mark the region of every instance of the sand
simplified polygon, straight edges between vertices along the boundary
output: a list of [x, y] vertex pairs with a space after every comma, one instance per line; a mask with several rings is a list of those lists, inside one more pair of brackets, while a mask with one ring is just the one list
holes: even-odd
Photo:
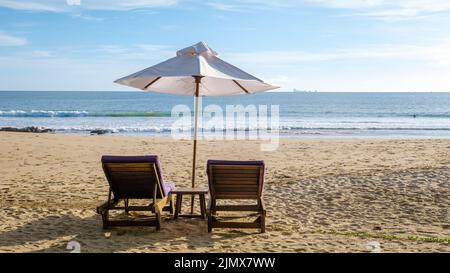
[[198, 180], [199, 186], [206, 186], [205, 163], [207, 159], [235, 159], [240, 160], [263, 159], [267, 162], [265, 200], [268, 210], [266, 234], [261, 234], [256, 230], [222, 229], [207, 234], [206, 222], [199, 219], [180, 219], [175, 221], [166, 215], [160, 232], [151, 227], [116, 228], [102, 231], [101, 219], [95, 212], [95, 207], [106, 200], [108, 188], [99, 161], [102, 154], [137, 155], [160, 154], [165, 178], [181, 186], [188, 186], [190, 182], [192, 143], [188, 141], [174, 141], [170, 139], [137, 137], [15, 133], [0, 132], [0, 252], [69, 252], [67, 245], [72, 241], [79, 243], [81, 252], [366, 252], [372, 250], [386, 252], [450, 252], [450, 140], [383, 140], [281, 139], [279, 148], [272, 152], [261, 152], [259, 141], [199, 141]]

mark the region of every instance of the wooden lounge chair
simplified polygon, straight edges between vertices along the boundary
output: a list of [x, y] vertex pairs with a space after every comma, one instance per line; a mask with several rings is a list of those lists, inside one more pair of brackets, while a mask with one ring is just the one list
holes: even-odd
[[[210, 193], [210, 199], [207, 211], [208, 223], [208, 232], [211, 232], [213, 228], [260, 228], [263, 234], [265, 231], [265, 220], [266, 212], [262, 198], [264, 183], [264, 179], [265, 165], [264, 161], [233, 161], [209, 160], [207, 163], [207, 170]], [[245, 212], [247, 211], [256, 213], [257, 219], [253, 222], [234, 222], [218, 220], [217, 215], [218, 211], [224, 211]], [[256, 200], [256, 205], [217, 205], [217, 200], [221, 199], [225, 200], [238, 199]]]
[[[161, 215], [163, 210], [169, 210], [172, 214], [174, 211], [174, 200], [170, 192], [174, 187], [173, 183], [164, 182], [158, 156], [103, 156], [101, 160], [104, 172], [109, 184], [109, 190], [108, 201], [97, 208], [97, 213], [102, 214], [103, 229], [114, 226], [155, 226], [158, 231], [161, 225]], [[109, 210], [124, 210], [126, 214], [130, 211], [150, 211], [156, 214], [154, 218], [142, 220], [109, 220]], [[129, 199], [147, 199], [151, 201], [149, 205], [143, 206], [133, 206], [129, 205]], [[124, 206], [117, 206], [122, 199], [124, 202]]]

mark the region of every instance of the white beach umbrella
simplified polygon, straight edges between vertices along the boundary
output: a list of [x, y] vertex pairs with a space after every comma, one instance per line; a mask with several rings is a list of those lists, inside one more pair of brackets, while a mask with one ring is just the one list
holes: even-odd
[[195, 97], [195, 120], [192, 177], [192, 187], [195, 187], [195, 176], [198, 116], [198, 97], [203, 96], [222, 96], [245, 95], [261, 92], [278, 88], [265, 82], [218, 58], [218, 53], [207, 46], [203, 41], [192, 46], [177, 51], [176, 56], [163, 62], [115, 81], [116, 83], [141, 89], [140, 90]]

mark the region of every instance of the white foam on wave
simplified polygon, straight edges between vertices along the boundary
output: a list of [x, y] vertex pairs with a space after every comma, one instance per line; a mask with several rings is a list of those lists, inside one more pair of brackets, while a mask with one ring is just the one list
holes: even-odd
[[59, 111], [37, 110], [26, 111], [20, 110], [10, 110], [8, 111], [0, 111], [0, 117], [84, 117], [89, 116], [89, 112], [85, 111]]

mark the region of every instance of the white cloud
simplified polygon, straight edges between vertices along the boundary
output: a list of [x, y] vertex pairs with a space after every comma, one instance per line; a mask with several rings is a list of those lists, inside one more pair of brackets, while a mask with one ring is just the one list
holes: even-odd
[[281, 86], [281, 90], [291, 90], [295, 88], [303, 90], [338, 91], [415, 91], [419, 92], [438, 91], [450, 91], [450, 43], [450, 39], [426, 45], [393, 44], [371, 45], [347, 48], [331, 51], [267, 51], [234, 53], [222, 54], [224, 59], [253, 74], [270, 82]]
[[0, 32], [0, 46], [22, 46], [27, 44], [28, 42], [26, 38], [18, 37], [13, 36], [5, 34]]
[[424, 18], [420, 15], [444, 12], [450, 12], [450, 1], [446, 0], [369, 0], [304, 0], [308, 3], [328, 8], [336, 8], [354, 10], [358, 12], [354, 15], [373, 17], [381, 19], [405, 19]]
[[343, 8], [350, 9], [374, 9], [378, 8], [391, 9], [413, 9], [419, 11], [433, 12], [446, 11], [450, 11], [450, 1], [446, 0], [380, 0], [304, 0], [307, 2], [321, 5], [325, 7]]
[[[267, 81], [281, 86], [280, 91], [288, 91], [295, 88], [301, 90], [340, 91], [450, 91], [450, 40], [444, 40], [434, 45], [371, 45], [362, 47], [320, 52], [296, 51], [273, 51], [234, 53], [222, 54], [224, 59], [249, 72]], [[172, 46], [153, 44], [137, 44], [128, 46], [106, 45], [89, 49], [83, 49], [81, 55], [77, 47], [71, 54], [69, 48], [59, 52], [35, 51], [0, 57], [0, 79], [3, 89], [42, 90], [124, 90], [124, 87], [113, 84], [112, 80], [127, 75], [173, 56], [175, 52]], [[26, 67], [27, 73], [22, 73]]]
[[[172, 48], [171, 46], [156, 44], [138, 44], [135, 46], [143, 50], [148, 51], [155, 51], [161, 53], [162, 51], [166, 52]], [[175, 51], [173, 50], [171, 50], [172, 53], [175, 54]]]
[[450, 12], [450, 0], [303, 0], [299, 1], [291, 0], [232, 0], [225, 3], [220, 1], [211, 1], [206, 4], [218, 10], [225, 11], [239, 11], [260, 9], [267, 8], [291, 8], [316, 7], [349, 10], [352, 15], [365, 16], [385, 20], [399, 20], [423, 18], [425, 14], [431, 14], [443, 12]]
[[4, 7], [14, 9], [22, 10], [45, 11], [57, 12], [61, 11], [65, 8], [67, 4], [63, 1], [52, 0], [42, 1], [30, 1], [24, 0], [26, 1], [6, 0], [0, 0], [0, 7]]
[[152, 44], [137, 44], [128, 46], [114, 45], [103, 45], [99, 46], [97, 50], [90, 50], [94, 53], [101, 53], [101, 55], [96, 55], [100, 58], [112, 58], [116, 60], [131, 61], [139, 61], [142, 63], [149, 62], [149, 65], [154, 62], [161, 61], [166, 58], [174, 57], [176, 50], [172, 49], [172, 47], [166, 45]]
[[251, 52], [228, 54], [227, 57], [233, 60], [249, 63], [253, 63], [277, 65], [298, 65], [304, 63], [343, 60], [380, 60], [403, 61], [421, 61], [444, 64], [450, 64], [450, 40], [444, 40], [439, 43], [431, 45], [392, 45], [388, 44], [382, 45], [369, 45], [362, 47], [351, 48], [325, 52], [289, 51], [267, 51]]
[[115, 45], [102, 45], [98, 48], [100, 48], [100, 51], [110, 54], [119, 54], [128, 53], [129, 51], [129, 49], [121, 46]]
[[305, 5], [320, 6], [330, 8], [355, 9], [359, 10], [376, 9], [415, 9], [421, 11], [427, 11], [431, 12], [446, 11], [450, 10], [450, 1], [446, 0], [229, 0], [226, 4], [222, 1], [209, 1], [208, 3], [219, 9], [224, 9], [228, 6], [232, 7], [243, 6], [258, 8], [260, 6], [286, 8], [296, 7]]
[[287, 0], [231, 0], [224, 3], [224, 1], [219, 1], [213, 0], [215, 1], [205, 1], [207, 5], [215, 9], [222, 11], [226, 11], [241, 12], [246, 11], [266, 9], [273, 8], [286, 8], [295, 7], [301, 5], [303, 1]]
[[80, 13], [78, 13], [70, 15], [74, 18], [78, 18], [83, 20], [92, 21], [104, 21], [104, 18], [98, 17], [93, 16]]
[[281, 9], [311, 7], [318, 7], [351, 10], [353, 15], [371, 17], [386, 20], [398, 20], [422, 18], [424, 14], [431, 14], [450, 11], [450, 0], [232, 0], [226, 1], [211, 0], [207, 1], [193, 0], [100, 0], [27, 0], [20, 1], [12, 0], [0, 0], [0, 7], [23, 10], [42, 11], [61, 12], [85, 10], [130, 10], [148, 8], [169, 7], [185, 1], [188, 5], [197, 4], [205, 4], [220, 11], [231, 11], [235, 12], [256, 10], [260, 9], [277, 8]]
[[0, 0], [0, 7], [4, 7], [13, 9], [24, 10], [38, 11], [61, 12], [83, 9], [92, 10], [130, 10], [144, 8], [151, 8], [172, 6], [178, 2], [175, 0], [105, 0], [80, 0], [79, 5], [72, 0], [66, 1], [68, 0], [26, 0], [22, 1], [12, 0]]
[[416, 9], [390, 9], [392, 10], [372, 11], [374, 12], [361, 13], [361, 15], [363, 15], [375, 17], [410, 17], [417, 16], [418, 12]]
[[218, 2], [209, 2], [208, 5], [215, 9], [223, 11], [241, 11], [242, 9], [243, 8], [239, 5], [229, 4]]
[[[23, 56], [0, 56], [0, 63], [5, 64], [0, 67], [0, 78], [3, 90], [59, 90], [63, 91], [76, 90], [84, 91], [101, 90], [121, 90], [112, 81], [126, 74], [125, 72], [137, 71], [138, 66], [117, 61], [99, 60], [88, 59], [66, 58], [57, 56], [50, 58], [43, 58], [21, 55]], [[30, 73], [23, 73], [25, 68]]]
[[34, 57], [43, 58], [47, 58], [52, 56], [51, 52], [50, 51], [42, 50], [37, 50], [33, 51], [31, 55]]
[[129, 10], [143, 8], [148, 8], [163, 7], [172, 6], [178, 2], [175, 0], [126, 0], [128, 1], [120, 0], [86, 0], [81, 3], [80, 7], [83, 7], [87, 9], [98, 10]]

